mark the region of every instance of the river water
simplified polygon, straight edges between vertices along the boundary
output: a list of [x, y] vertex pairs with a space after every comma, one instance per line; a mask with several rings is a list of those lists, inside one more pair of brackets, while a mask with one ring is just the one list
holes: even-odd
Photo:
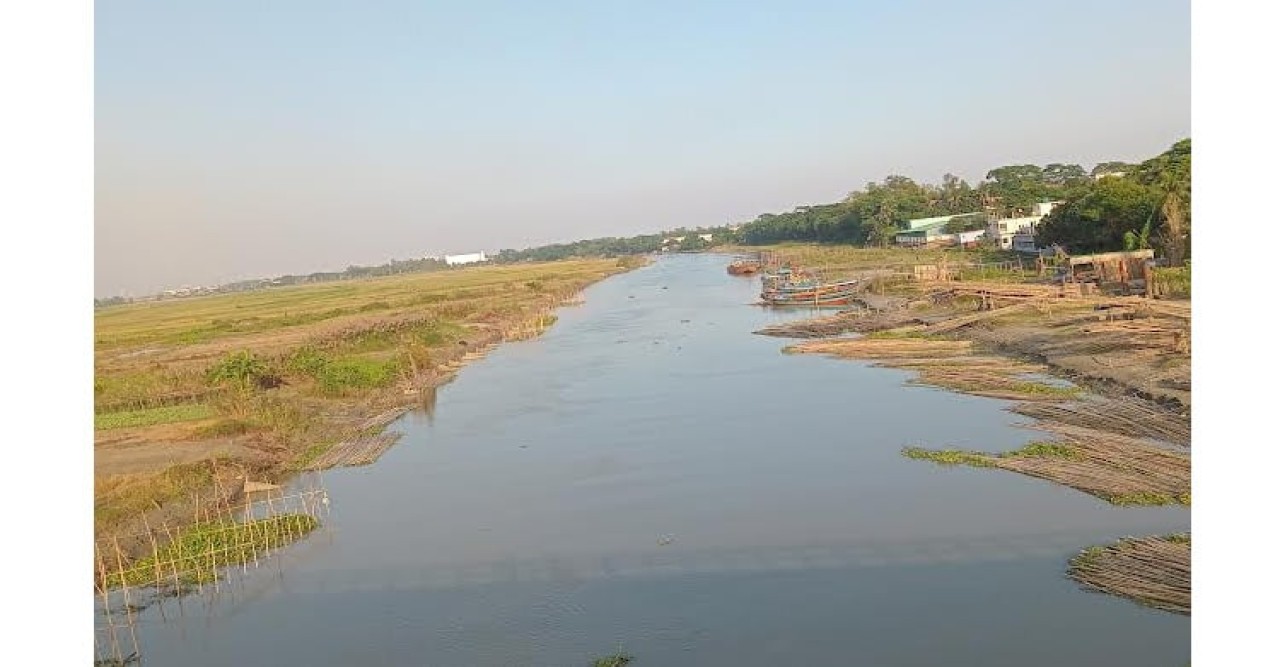
[[1122, 537], [1188, 529], [1190, 512], [1182, 508], [1117, 508], [1073, 490], [1003, 471], [944, 468], [900, 456], [903, 445], [1009, 450], [1035, 437], [998, 401], [903, 384], [905, 372], [816, 356], [780, 354], [787, 341], [750, 334], [770, 322], [810, 315], [753, 308], [759, 281], [728, 276], [723, 256], [681, 254], [588, 288], [584, 305], [562, 309], [558, 323], [538, 340], [503, 345], [441, 389], [432, 413], [411, 413], [392, 426], [406, 436], [375, 465], [327, 472], [323, 481], [333, 502], [325, 527], [269, 565], [224, 587], [216, 598], [142, 612], [136, 633], [146, 665], [588, 666], [593, 658], [622, 650], [642, 666], [851, 665], [1179, 666], [1189, 659], [1190, 619], [1081, 589], [1063, 575], [1066, 560], [1080, 548]]

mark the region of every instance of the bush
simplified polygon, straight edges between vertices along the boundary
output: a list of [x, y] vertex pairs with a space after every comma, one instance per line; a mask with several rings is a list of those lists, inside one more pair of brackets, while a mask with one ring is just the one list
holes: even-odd
[[317, 385], [321, 393], [330, 396], [339, 396], [347, 394], [351, 390], [385, 387], [393, 381], [400, 365], [393, 361], [375, 361], [356, 359], [348, 359], [328, 362], [316, 376]]
[[246, 388], [260, 379], [268, 375], [267, 364], [247, 349], [228, 355], [208, 369], [206, 376], [208, 383], [217, 385], [233, 384]]

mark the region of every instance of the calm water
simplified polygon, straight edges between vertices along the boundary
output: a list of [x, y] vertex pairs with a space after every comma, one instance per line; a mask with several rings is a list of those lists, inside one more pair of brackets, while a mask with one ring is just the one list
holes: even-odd
[[799, 317], [751, 307], [759, 281], [727, 276], [724, 256], [676, 256], [589, 288], [585, 305], [562, 310], [558, 324], [537, 341], [504, 345], [439, 392], [433, 414], [409, 414], [394, 427], [407, 435], [373, 467], [329, 471], [324, 479], [334, 503], [325, 529], [205, 605], [190, 599], [181, 614], [147, 611], [138, 630], [146, 665], [540, 665], [570, 667], [622, 648], [642, 666], [712, 665], [1070, 665], [1181, 666], [1189, 659], [1189, 619], [1081, 590], [1062, 575], [1066, 560], [1081, 547], [1127, 535], [1185, 530], [1190, 513], [1180, 508], [1114, 508], [1079, 492], [1002, 471], [941, 468], [900, 456], [903, 445], [1011, 449], [1034, 437], [997, 401], [902, 385], [908, 374], [846, 361], [779, 354], [786, 342], [749, 333], [774, 320]]

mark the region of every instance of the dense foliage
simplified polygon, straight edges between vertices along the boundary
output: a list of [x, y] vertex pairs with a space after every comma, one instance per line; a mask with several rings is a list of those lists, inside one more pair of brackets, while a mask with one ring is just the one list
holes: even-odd
[[1057, 244], [1071, 252], [1089, 252], [1152, 247], [1158, 249], [1172, 266], [1181, 266], [1190, 254], [1191, 140], [1183, 139], [1161, 154], [1137, 165], [1107, 163], [1094, 169], [1096, 173], [1113, 175], [1084, 182], [1066, 197], [1064, 203], [1047, 216], [1037, 231], [1037, 242], [1042, 245]]

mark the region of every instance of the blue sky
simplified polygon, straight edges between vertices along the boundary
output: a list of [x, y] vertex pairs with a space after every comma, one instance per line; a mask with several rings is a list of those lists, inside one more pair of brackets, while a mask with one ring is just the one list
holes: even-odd
[[748, 220], [759, 213], [832, 200], [893, 172], [936, 183], [947, 170], [977, 182], [989, 168], [1012, 163], [1077, 162], [1088, 168], [1100, 160], [1147, 158], [1190, 133], [1190, 6], [1184, 2], [1013, 2], [480, 2], [146, 2], [118, 0], [96, 5], [95, 63], [96, 153], [95, 291], [99, 296], [328, 269], [448, 252], [463, 252]]

